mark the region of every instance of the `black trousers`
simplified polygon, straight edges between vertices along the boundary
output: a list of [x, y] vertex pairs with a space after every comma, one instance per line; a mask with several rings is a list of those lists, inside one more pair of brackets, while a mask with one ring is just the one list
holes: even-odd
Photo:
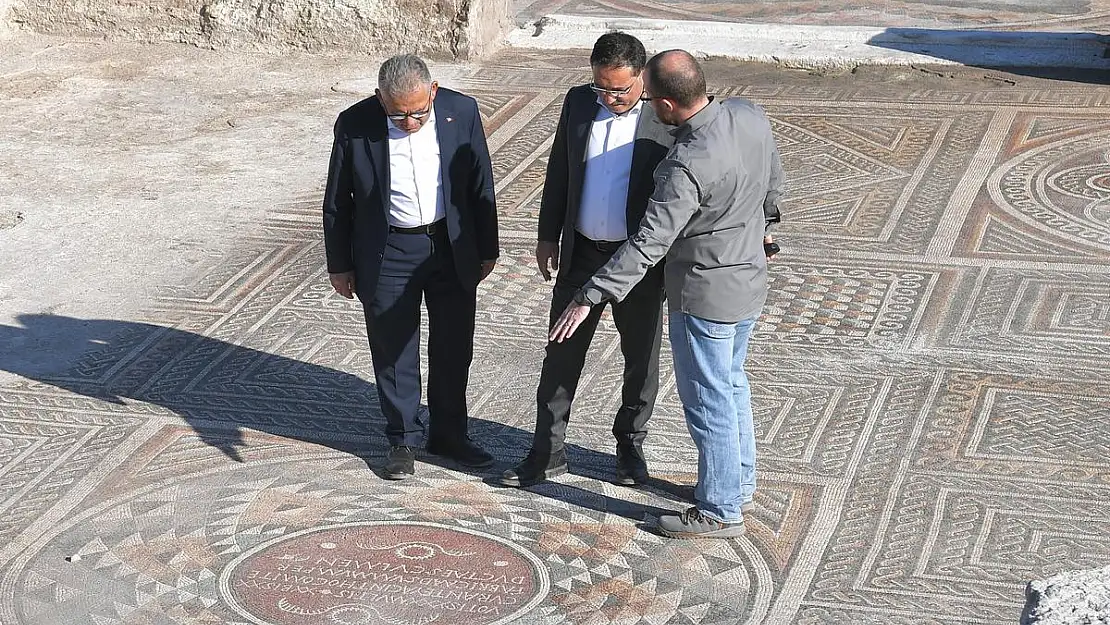
[[[662, 324], [663, 284], [662, 266], [652, 269], [621, 303], [611, 302], [614, 321], [619, 334], [624, 363], [621, 404], [614, 417], [612, 431], [618, 446], [640, 446], [647, 434], [646, 425], [654, 406], [659, 387], [659, 358]], [[572, 337], [561, 343], [548, 342], [537, 393], [537, 420], [531, 454], [546, 457], [563, 449], [573, 401], [589, 347], [604, 308], [596, 305]], [[554, 325], [573, 298], [574, 293], [599, 269], [606, 264], [617, 246], [598, 244], [578, 234], [571, 258], [564, 260], [553, 290], [549, 327]], [[596, 420], [598, 415], [589, 415], [585, 418]]]
[[458, 441], [467, 435], [466, 393], [472, 356], [477, 292], [466, 288], [458, 280], [446, 231], [442, 228], [434, 235], [390, 232], [384, 252], [378, 286], [371, 299], [363, 304], [380, 405], [387, 423], [386, 434], [390, 445], [420, 446], [424, 429], [418, 420], [421, 392], [419, 342], [420, 304], [425, 301], [429, 323], [428, 358], [428, 405], [430, 415], [427, 434], [429, 439]]

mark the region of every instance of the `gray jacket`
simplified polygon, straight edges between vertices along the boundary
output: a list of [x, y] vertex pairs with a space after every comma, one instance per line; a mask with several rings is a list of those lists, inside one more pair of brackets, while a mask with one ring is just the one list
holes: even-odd
[[781, 162], [767, 117], [756, 104], [736, 98], [719, 102], [715, 100], [674, 131], [675, 144], [655, 171], [655, 188], [638, 230], [579, 292], [577, 300], [597, 304], [607, 299], [622, 300], [648, 269], [666, 257], [665, 280], [670, 309], [717, 322], [734, 322], [758, 316], [766, 298], [767, 265], [762, 242], [769, 225], [779, 221], [783, 178]]

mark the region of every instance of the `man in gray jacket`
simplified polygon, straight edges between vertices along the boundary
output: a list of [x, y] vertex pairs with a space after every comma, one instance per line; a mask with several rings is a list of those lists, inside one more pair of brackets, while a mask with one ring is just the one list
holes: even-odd
[[594, 306], [608, 300], [620, 301], [652, 266], [665, 258], [665, 285], [669, 306], [669, 328], [677, 385], [691, 436], [699, 452], [698, 481], [694, 494], [695, 506], [678, 515], [659, 518], [660, 532], [675, 538], [734, 537], [744, 533], [743, 516], [755, 490], [755, 443], [750, 388], [744, 368], [748, 339], [766, 298], [767, 256], [764, 239], [770, 225], [778, 221], [783, 174], [780, 159], [767, 117], [759, 107], [741, 98], [716, 102], [707, 98], [704, 75], [697, 61], [685, 51], [671, 49], [650, 59], [645, 70], [645, 94], [661, 122], [674, 126], [675, 144], [655, 171], [655, 189], [639, 229], [579, 291], [551, 331], [550, 340], [561, 341], [570, 336]]

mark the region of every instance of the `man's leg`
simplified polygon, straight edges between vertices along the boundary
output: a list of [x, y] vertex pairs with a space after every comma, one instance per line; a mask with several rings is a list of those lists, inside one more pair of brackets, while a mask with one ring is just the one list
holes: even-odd
[[379, 402], [386, 421], [386, 436], [391, 446], [415, 447], [420, 444], [423, 433], [418, 420], [421, 386], [419, 360], [419, 337], [422, 267], [427, 257], [426, 245], [422, 247], [416, 236], [390, 233], [384, 254], [377, 289], [373, 294], [364, 294], [364, 310]]
[[[515, 467], [504, 472], [499, 480], [502, 485], [518, 487], [531, 485], [567, 472], [564, 443], [572, 403], [580, 378], [586, 355], [603, 307], [597, 306], [573, 335], [562, 343], [548, 342], [537, 388], [537, 415], [532, 445], [526, 457]], [[549, 330], [569, 303], [578, 287], [557, 283], [553, 293], [549, 324]]]
[[[587, 353], [604, 307], [596, 306], [571, 337], [561, 343], [547, 342], [537, 392], [537, 420], [531, 454], [545, 460], [563, 452], [565, 435], [571, 412], [571, 407], [580, 379]], [[557, 283], [554, 289], [549, 316], [549, 330], [572, 300], [574, 294], [580, 286], [565, 282]]]
[[[537, 404], [536, 423], [531, 450], [522, 462], [502, 475], [500, 482], [508, 486], [526, 486], [566, 472], [564, 442], [572, 404], [580, 378], [588, 350], [604, 307], [596, 306], [572, 336], [560, 343], [548, 342], [536, 394]], [[558, 276], [553, 290], [549, 314], [549, 330], [553, 326], [573, 299], [575, 293], [608, 258], [595, 248], [576, 245], [571, 259], [565, 263]]]
[[699, 452], [698, 484], [695, 490], [695, 507], [706, 517], [724, 523], [738, 523], [742, 521], [741, 505], [743, 501], [740, 441], [741, 434], [734, 402], [734, 389], [732, 374], [736, 345], [738, 324], [713, 322], [687, 314], [675, 312], [671, 314], [669, 327], [677, 386], [692, 439]]
[[446, 233], [442, 229], [429, 240], [434, 249], [430, 263], [430, 273], [425, 285], [425, 301], [429, 318], [428, 404], [429, 408], [428, 449], [431, 453], [449, 457], [467, 466], [482, 467], [492, 465], [493, 458], [468, 438], [467, 386], [472, 362], [476, 307], [476, 291], [464, 287], [459, 280], [455, 268], [453, 255]]
[[756, 486], [756, 447], [750, 383], [744, 367], [747, 353], [748, 343], [756, 322], [755, 318], [742, 321], [738, 324], [734, 344], [732, 374], [734, 407], [736, 407], [739, 433], [739, 446], [741, 469], [741, 491], [744, 504], [751, 503]]
[[[604, 306], [595, 306], [573, 335], [561, 343], [548, 342], [537, 392], [537, 425], [531, 454], [549, 458], [562, 452], [572, 404], [584, 365], [585, 359], [601, 316]], [[593, 242], [576, 233], [571, 258], [565, 260], [563, 269], [559, 273], [553, 291], [549, 317], [550, 330], [571, 302], [575, 293], [607, 262], [611, 254], [600, 250]]]
[[619, 333], [624, 365], [622, 388], [622, 403], [615, 416], [612, 430], [617, 442], [617, 479], [619, 483], [629, 485], [646, 480], [648, 476], [642, 445], [647, 433], [647, 424], [655, 404], [659, 387], [659, 353], [661, 344], [663, 292], [661, 267], [651, 270], [623, 301], [613, 304], [614, 322]]
[[457, 276], [448, 239], [445, 234], [430, 239], [435, 248], [431, 262], [431, 271], [424, 290], [429, 323], [428, 354], [428, 403], [430, 416], [428, 434], [428, 439], [458, 440], [466, 437], [468, 417], [467, 401], [466, 397], [470, 367], [472, 363], [476, 307], [476, 292], [463, 287]]
[[613, 432], [619, 444], [641, 444], [646, 435], [646, 425], [654, 406], [659, 387], [659, 353], [661, 344], [663, 295], [661, 275], [652, 270], [629, 294], [624, 301], [612, 304], [615, 325], [619, 333], [624, 364], [624, 371], [622, 387], [622, 404], [615, 418]]

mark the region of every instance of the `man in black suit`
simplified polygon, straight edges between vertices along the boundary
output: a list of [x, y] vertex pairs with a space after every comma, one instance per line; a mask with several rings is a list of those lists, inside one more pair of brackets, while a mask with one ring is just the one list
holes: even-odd
[[414, 55], [399, 55], [388, 60], [380, 67], [377, 93], [338, 115], [323, 208], [327, 267], [333, 288], [344, 297], [358, 296], [363, 305], [378, 392], [390, 447], [383, 472], [389, 479], [402, 479], [414, 473], [414, 448], [421, 443], [423, 429], [418, 419], [421, 390], [419, 347], [420, 303], [425, 299], [429, 319], [428, 422], [427, 451], [473, 467], [490, 466], [494, 458], [468, 438], [466, 396], [469, 368], [472, 360], [477, 286], [493, 270], [499, 251], [492, 168], [477, 103], [468, 96], [437, 86], [423, 61]]
[[[641, 103], [646, 52], [641, 42], [627, 33], [610, 32], [597, 39], [590, 60], [594, 82], [571, 89], [566, 96], [549, 159], [540, 210], [536, 259], [544, 280], [550, 280], [552, 270], [558, 270], [551, 303], [550, 318], [553, 324], [582, 286], [638, 228], [653, 188], [653, 171], [674, 141], [665, 126], [658, 121], [652, 108]], [[654, 269], [623, 301], [611, 304], [624, 360], [622, 400], [611, 429], [616, 439], [616, 483], [627, 485], [642, 483], [649, 477], [642, 445], [657, 394], [663, 294], [661, 266]], [[598, 305], [571, 340], [548, 344], [537, 392], [537, 423], [531, 450], [521, 464], [503, 474], [501, 483], [508, 486], [527, 486], [568, 471], [563, 443], [571, 407], [589, 346], [604, 307]]]

